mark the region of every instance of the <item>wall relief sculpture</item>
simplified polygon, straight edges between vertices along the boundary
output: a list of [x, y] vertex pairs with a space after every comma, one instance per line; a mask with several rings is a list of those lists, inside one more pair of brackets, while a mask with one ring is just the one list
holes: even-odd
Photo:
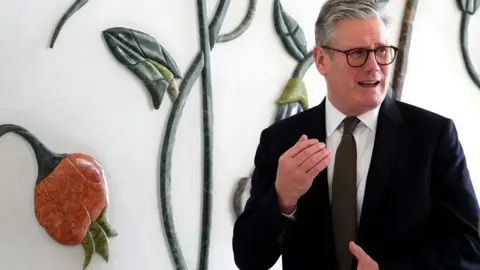
[[[194, 84], [199, 77], [202, 94], [203, 152], [202, 224], [197, 268], [201, 270], [208, 269], [212, 211], [212, 199], [213, 129], [212, 84], [210, 54], [216, 44], [228, 42], [240, 37], [250, 26], [256, 11], [257, 0], [249, 0], [248, 8], [240, 24], [229, 33], [219, 34], [231, 0], [219, 0], [211, 21], [207, 17], [206, 0], [196, 0], [200, 49], [187, 69], [182, 73], [173, 56], [161, 44], [160, 39], [137, 29], [119, 26], [106, 29], [101, 33], [107, 49], [115, 60], [129, 70], [150, 96], [152, 108], [158, 111], [167, 94], [173, 105], [169, 113], [159, 161], [159, 213], [175, 269], [189, 269], [175, 228], [173, 207], [171, 202], [172, 160], [177, 130], [186, 102]], [[67, 154], [53, 153], [24, 128], [13, 124], [0, 125], [0, 137], [10, 131], [22, 137], [33, 147], [38, 163], [38, 176], [34, 191], [35, 214], [39, 222], [53, 239], [64, 245], [82, 245], [85, 252], [84, 269], [89, 266], [93, 253], [99, 254], [105, 261], [109, 261], [109, 238], [117, 236], [117, 232], [109, 225], [106, 216], [108, 201], [108, 190], [102, 166], [92, 157], [81, 153]], [[273, 121], [279, 121], [308, 109], [308, 92], [303, 77], [314, 62], [312, 51], [307, 49], [304, 33], [299, 25], [284, 9], [280, 0], [273, 0], [273, 28], [286, 52], [297, 62], [276, 101], [278, 107]], [[400, 99], [408, 63], [408, 55], [418, 0], [406, 0], [399, 42], [399, 51], [389, 92], [396, 99]], [[469, 18], [479, 9], [480, 0], [456, 0], [462, 13], [460, 44], [467, 71], [476, 85], [480, 88], [480, 77], [474, 68], [469, 55], [467, 34]], [[249, 193], [250, 177], [243, 177], [238, 182], [231, 202], [236, 219], [242, 212]], [[63, 14], [54, 29], [49, 47], [53, 48], [64, 26], [73, 15], [87, 4], [88, 0], [75, 0], [71, 7]], [[375, 0], [380, 5], [386, 5], [389, 0]]]
[[175, 265], [175, 269], [188, 269], [181, 244], [175, 228], [170, 186], [171, 180], [172, 157], [178, 125], [187, 99], [196, 80], [200, 77], [201, 82], [203, 109], [203, 162], [204, 166], [203, 179], [203, 199], [202, 214], [201, 243], [198, 261], [198, 269], [208, 269], [211, 224], [213, 143], [213, 118], [210, 52], [216, 43], [224, 43], [237, 38], [247, 30], [254, 16], [257, 0], [250, 0], [246, 14], [240, 24], [231, 33], [219, 34], [231, 0], [220, 0], [214, 15], [209, 25], [207, 23], [205, 0], [197, 0], [197, 9], [198, 29], [200, 36], [200, 50], [183, 76], [179, 70], [173, 56], [153, 37], [139, 30], [117, 27], [106, 29], [103, 33], [104, 39], [110, 51], [116, 59], [134, 73], [144, 84], [152, 98], [153, 107], [158, 110], [166, 91], [173, 103], [168, 119], [165, 136], [163, 140], [160, 160], [159, 201], [160, 214], [163, 223], [169, 249]]
[[94, 252], [98, 253], [105, 261], [109, 260], [109, 238], [118, 235], [108, 222], [106, 214], [108, 203], [108, 189], [103, 168], [93, 157], [80, 153], [60, 154], [52, 152], [27, 130], [23, 127], [11, 124], [2, 124], [0, 128], [0, 137], [7, 133], [12, 132], [24, 138], [31, 146], [35, 154], [38, 166], [38, 172], [34, 190], [34, 200], [35, 214], [39, 223], [54, 240], [63, 245], [82, 245], [85, 255], [83, 270], [88, 267]]

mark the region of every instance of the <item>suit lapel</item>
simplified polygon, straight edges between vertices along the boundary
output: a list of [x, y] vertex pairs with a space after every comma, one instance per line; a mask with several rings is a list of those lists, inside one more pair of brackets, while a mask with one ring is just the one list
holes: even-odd
[[[375, 216], [377, 209], [389, 180], [391, 171], [402, 149], [407, 145], [410, 137], [404, 125], [403, 119], [395, 103], [391, 98], [387, 96], [381, 106], [378, 119], [376, 135], [373, 152], [368, 174], [362, 210], [359, 227], [359, 241], [362, 241], [363, 232], [371, 223]], [[327, 168], [317, 176], [308, 192], [299, 200], [299, 204], [304, 206], [299, 208], [299, 219], [305, 219], [313, 226], [321, 226], [330, 231], [331, 229], [331, 214], [328, 183]], [[319, 141], [326, 142], [325, 111], [325, 99], [316, 107], [312, 108], [313, 112], [306, 131], [309, 138], [317, 138]], [[323, 239], [332, 241], [332, 239]]]
[[390, 173], [398, 156], [399, 150], [403, 149], [406, 140], [405, 133], [405, 128], [402, 128], [403, 120], [394, 101], [387, 96], [380, 109], [373, 152], [368, 174], [367, 179], [362, 210], [359, 227], [359, 242], [361, 240], [364, 230], [369, 226], [373, 219], [383, 194], [384, 190], [388, 184], [390, 177]]
[[[325, 169], [314, 179], [311, 187], [300, 199], [298, 205], [298, 221], [299, 229], [309, 233], [303, 234], [304, 244], [312, 243], [316, 244], [316, 248], [312, 250], [309, 249], [311, 262], [310, 266], [318, 264], [318, 268], [323, 268], [327, 265], [333, 265], [335, 256], [331, 218], [327, 169]], [[325, 99], [316, 107], [312, 108], [312, 112], [311, 117], [308, 121], [307, 126], [305, 131], [309, 138], [315, 138], [322, 142], [326, 142], [325, 113]], [[321, 262], [315, 259], [318, 251], [322, 252], [326, 257], [330, 257], [332, 261], [325, 262]]]
[[[311, 187], [304, 197], [309, 202], [304, 205], [313, 205], [316, 211], [322, 211], [327, 209], [324, 207], [329, 207], [328, 181], [327, 180], [327, 170], [325, 169], [316, 177]], [[312, 118], [308, 120], [308, 124], [306, 132], [309, 138], [315, 138], [322, 142], [326, 141], [325, 114], [325, 98], [321, 103], [314, 108], [313, 107]]]

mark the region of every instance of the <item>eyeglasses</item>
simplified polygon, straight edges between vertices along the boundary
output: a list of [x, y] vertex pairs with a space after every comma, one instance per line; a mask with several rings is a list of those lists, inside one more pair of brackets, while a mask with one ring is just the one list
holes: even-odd
[[370, 54], [370, 52], [374, 52], [375, 57], [376, 61], [379, 65], [389, 65], [394, 61], [398, 51], [398, 48], [394, 46], [382, 46], [374, 49], [356, 48], [351, 49], [347, 50], [341, 50], [325, 46], [322, 46], [322, 48], [338, 52], [344, 53], [346, 56], [348, 64], [353, 67], [359, 67], [365, 64]]

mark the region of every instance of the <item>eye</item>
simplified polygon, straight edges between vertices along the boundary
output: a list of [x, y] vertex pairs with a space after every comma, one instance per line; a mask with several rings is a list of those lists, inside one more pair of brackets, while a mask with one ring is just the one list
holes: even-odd
[[365, 50], [363, 49], [354, 49], [350, 51], [349, 54], [353, 56], [361, 56], [365, 54]]
[[390, 47], [381, 47], [377, 48], [377, 53], [382, 54], [386, 54], [388, 52], [389, 48]]

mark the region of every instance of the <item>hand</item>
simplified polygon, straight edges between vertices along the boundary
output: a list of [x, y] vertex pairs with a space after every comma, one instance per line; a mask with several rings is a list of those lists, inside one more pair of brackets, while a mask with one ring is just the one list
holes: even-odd
[[379, 266], [378, 265], [361, 247], [357, 245], [352, 241], [349, 243], [349, 247], [352, 254], [356, 257], [358, 261], [358, 265], [357, 270], [379, 270]]
[[327, 167], [330, 161], [330, 150], [326, 148], [325, 144], [320, 142], [316, 139], [308, 139], [306, 135], [302, 135], [298, 142], [281, 156], [279, 160], [275, 185], [279, 200], [280, 209], [285, 213], [289, 214], [294, 210], [298, 200], [311, 186], [315, 177], [323, 170]]

